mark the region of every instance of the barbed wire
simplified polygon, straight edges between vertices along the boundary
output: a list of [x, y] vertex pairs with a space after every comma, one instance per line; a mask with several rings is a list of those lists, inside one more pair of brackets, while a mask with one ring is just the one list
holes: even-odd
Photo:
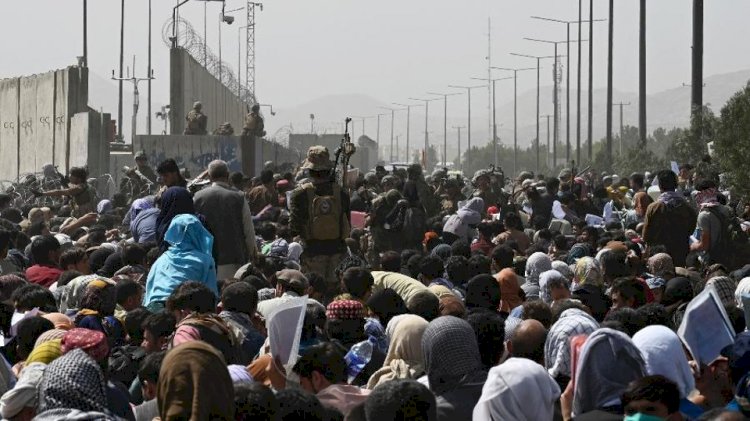
[[[205, 45], [203, 37], [195, 30], [189, 22], [179, 17], [176, 22], [177, 26], [177, 39], [176, 45], [186, 51], [213, 76], [218, 80], [231, 92], [236, 95], [239, 93], [239, 100], [250, 105], [256, 104], [257, 100], [254, 94], [244, 85], [241, 86], [236, 76], [227, 63], [220, 61], [210, 48]], [[170, 49], [172, 45], [173, 23], [171, 18], [164, 23], [162, 30], [162, 40]]]

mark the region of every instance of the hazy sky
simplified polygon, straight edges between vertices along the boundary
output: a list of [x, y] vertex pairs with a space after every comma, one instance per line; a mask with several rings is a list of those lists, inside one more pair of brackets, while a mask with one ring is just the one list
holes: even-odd
[[[509, 56], [509, 51], [541, 55], [552, 54], [552, 47], [524, 41], [523, 37], [565, 40], [565, 25], [529, 20], [531, 14], [572, 20], [578, 17], [576, 0], [474, 0], [456, 1], [434, 0], [268, 0], [257, 18], [257, 92], [261, 101], [285, 109], [328, 94], [363, 93], [388, 103], [447, 89], [447, 84], [468, 84], [472, 76], [487, 77], [487, 17], [492, 17], [492, 65], [527, 67], [535, 63], [531, 60]], [[75, 56], [81, 55], [81, 0], [7, 0], [0, 18], [0, 38], [4, 47], [0, 77], [37, 73], [75, 63]], [[655, 92], [690, 82], [691, 0], [654, 0], [648, 2], [648, 91]], [[705, 3], [705, 76], [750, 68], [750, 54], [742, 49], [750, 2], [737, 0], [713, 0]], [[89, 0], [89, 67], [106, 78], [118, 64], [120, 0]], [[637, 91], [638, 0], [617, 0], [615, 8], [615, 86], [620, 91]], [[162, 26], [170, 17], [174, 0], [153, 0], [153, 66], [156, 74], [154, 102], [168, 103], [168, 51], [161, 37]], [[147, 0], [126, 0], [126, 62], [131, 63], [133, 54], [138, 56], [138, 74], [145, 75], [147, 38]], [[600, 87], [606, 84], [606, 22], [595, 25], [595, 86]], [[243, 10], [233, 25], [223, 27], [223, 52], [231, 66], [236, 68], [238, 28], [246, 23]], [[203, 3], [194, 0], [180, 8], [182, 15], [203, 31]], [[209, 3], [209, 44], [216, 52], [219, 3]], [[534, 87], [535, 78], [530, 74], [519, 77], [519, 92]], [[595, 0], [595, 18], [607, 17], [607, 1]], [[244, 0], [227, 0], [227, 10], [245, 6]], [[548, 82], [551, 70], [548, 66], [542, 75]], [[500, 87], [510, 93], [511, 84]], [[572, 25], [573, 39], [578, 31]], [[495, 77], [505, 74], [495, 70]]]

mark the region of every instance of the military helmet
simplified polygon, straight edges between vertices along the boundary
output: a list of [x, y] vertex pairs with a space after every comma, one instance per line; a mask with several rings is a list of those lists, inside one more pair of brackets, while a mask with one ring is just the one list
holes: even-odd
[[302, 166], [303, 169], [308, 169], [314, 171], [325, 171], [333, 169], [333, 164], [330, 159], [330, 155], [328, 149], [323, 146], [317, 145], [309, 148], [306, 159]]
[[484, 177], [488, 177], [488, 179], [491, 175], [491, 173], [489, 170], [485, 169], [481, 169], [481, 170], [476, 171], [472, 179], [472, 183], [475, 184], [478, 182], [479, 178]]

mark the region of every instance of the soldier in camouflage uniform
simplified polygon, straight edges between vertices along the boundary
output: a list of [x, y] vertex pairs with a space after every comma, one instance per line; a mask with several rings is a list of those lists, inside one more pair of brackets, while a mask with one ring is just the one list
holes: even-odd
[[243, 129], [242, 136], [247, 136], [262, 137], [266, 135], [264, 128], [264, 121], [260, 114], [260, 106], [256, 103], [252, 108], [250, 113], [245, 117], [245, 123]]
[[307, 158], [300, 169], [309, 171], [309, 182], [303, 183], [292, 192], [290, 202], [290, 228], [293, 235], [300, 235], [304, 244], [304, 250], [300, 260], [304, 271], [317, 273], [324, 277], [327, 286], [326, 299], [330, 300], [339, 293], [340, 283], [333, 271], [341, 260], [346, 249], [344, 240], [349, 237], [351, 231], [350, 218], [350, 197], [331, 177], [333, 168], [328, 149], [322, 146], [313, 146], [308, 151]]
[[475, 173], [472, 182], [474, 189], [470, 197], [478, 197], [482, 198], [486, 207], [495, 206], [499, 203], [503, 202], [504, 198], [504, 195], [502, 191], [496, 191], [491, 182], [491, 173], [487, 170], [480, 170]]
[[213, 135], [224, 136], [230, 136], [234, 135], [234, 130], [230, 122], [223, 122], [213, 133]]
[[188, 112], [186, 119], [187, 123], [183, 134], [188, 135], [207, 135], [207, 116], [202, 113], [202, 104], [199, 102], [195, 102], [192, 110]]

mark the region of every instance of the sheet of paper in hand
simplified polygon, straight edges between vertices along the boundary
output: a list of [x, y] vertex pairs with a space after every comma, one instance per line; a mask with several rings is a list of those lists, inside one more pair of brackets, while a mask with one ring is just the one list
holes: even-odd
[[269, 340], [271, 355], [276, 358], [288, 369], [295, 364], [298, 356], [300, 339], [307, 303], [307, 296], [303, 296], [289, 299], [272, 311], [266, 318], [266, 326]]
[[727, 314], [716, 291], [713, 286], [708, 286], [687, 305], [684, 316], [677, 333], [697, 363], [703, 365], [709, 364], [717, 358], [724, 347], [734, 342], [735, 333]]

